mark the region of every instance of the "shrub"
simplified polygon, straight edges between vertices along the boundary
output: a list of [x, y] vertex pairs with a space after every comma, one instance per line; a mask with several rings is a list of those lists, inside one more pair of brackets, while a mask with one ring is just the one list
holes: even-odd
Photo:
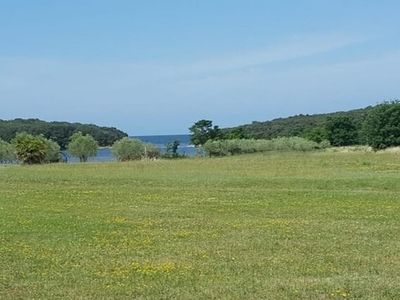
[[15, 154], [13, 153], [11, 160], [15, 160], [15, 158], [26, 164], [38, 164], [48, 162], [48, 163], [59, 162], [61, 158], [60, 153], [60, 146], [56, 142], [47, 139], [41, 135], [35, 136], [24, 132], [16, 135], [16, 136], [12, 141], [13, 145], [12, 149]]
[[74, 156], [79, 157], [80, 161], [81, 162], [85, 162], [87, 161], [89, 157], [94, 156], [97, 154], [98, 145], [96, 141], [92, 136], [88, 135], [84, 135], [80, 132], [77, 132], [72, 135], [70, 139], [71, 140], [67, 147], [70, 154]]
[[205, 143], [204, 149], [209, 156], [223, 156], [257, 152], [276, 151], [311, 151], [316, 149], [320, 149], [328, 147], [327, 141], [321, 144], [299, 137], [282, 137], [269, 140], [239, 139], [229, 140], [210, 140]]
[[137, 139], [133, 139], [126, 137], [118, 141], [113, 144], [112, 148], [112, 152], [115, 157], [119, 160], [121, 161], [136, 160], [140, 159], [144, 156], [145, 148], [144, 144], [139, 140]]
[[226, 140], [209, 140], [203, 145], [204, 149], [210, 157], [211, 156], [224, 156], [230, 154], [228, 150], [228, 144]]
[[151, 159], [155, 159], [160, 157], [160, 149], [158, 148], [154, 145], [150, 143], [145, 143], [147, 144], [144, 144], [145, 153], [144, 154], [145, 157]]
[[0, 163], [4, 163], [11, 162], [16, 160], [15, 151], [15, 150], [12, 144], [6, 142], [0, 139]]
[[322, 149], [326, 149], [331, 147], [331, 142], [330, 144], [329, 140], [322, 140], [319, 144], [319, 148]]
[[18, 133], [12, 141], [15, 148], [16, 154], [18, 160], [25, 164], [39, 164], [45, 161], [48, 149], [48, 145], [45, 138], [42, 136], [34, 136], [30, 134], [26, 133]]
[[52, 140], [45, 139], [47, 140], [45, 140], [47, 148], [46, 151], [45, 162], [52, 163], [60, 162], [61, 160], [61, 153], [59, 144]]
[[299, 137], [283, 137], [281, 138], [277, 138], [272, 140], [275, 150], [282, 151], [292, 151], [290, 150], [299, 151], [309, 151], [314, 150], [319, 148], [318, 143]]

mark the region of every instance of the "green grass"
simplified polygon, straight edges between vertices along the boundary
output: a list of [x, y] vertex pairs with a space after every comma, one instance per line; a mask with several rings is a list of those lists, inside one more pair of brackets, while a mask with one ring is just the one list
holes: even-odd
[[276, 299], [400, 299], [400, 155], [367, 153], [271, 153], [264, 155], [250, 155], [212, 159], [197, 159], [118, 163], [0, 167], [0, 299]]

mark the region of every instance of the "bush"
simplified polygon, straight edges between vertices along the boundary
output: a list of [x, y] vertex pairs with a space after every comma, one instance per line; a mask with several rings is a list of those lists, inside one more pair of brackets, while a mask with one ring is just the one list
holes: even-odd
[[284, 137], [280, 138], [276, 138], [271, 140], [237, 139], [231, 140], [210, 140], [205, 143], [204, 149], [209, 156], [223, 156], [257, 152], [278, 151], [311, 151], [317, 149], [322, 149], [328, 147], [329, 142], [325, 141], [321, 144], [299, 137]]
[[144, 155], [145, 151], [145, 147], [143, 143], [139, 140], [137, 139], [133, 139], [125, 137], [120, 140], [115, 142], [112, 147], [112, 152], [115, 157], [120, 161], [138, 160], [142, 158]]
[[59, 144], [52, 140], [48, 140], [46, 139], [45, 141], [47, 146], [45, 160], [45, 162], [52, 163], [60, 162], [61, 160], [61, 153]]
[[319, 144], [320, 149], [326, 149], [331, 147], [331, 145], [329, 141], [330, 140], [322, 140]]
[[0, 139], [0, 163], [6, 163], [11, 162], [16, 160], [15, 151], [15, 150], [12, 144], [10, 144]]
[[80, 132], [77, 132], [71, 136], [70, 142], [67, 147], [70, 154], [74, 156], [79, 157], [80, 161], [81, 162], [85, 162], [89, 159], [88, 158], [92, 156], [96, 156], [98, 147], [98, 143], [97, 142], [92, 136], [88, 135], [84, 135]]
[[290, 150], [299, 151], [311, 151], [319, 148], [319, 144], [315, 142], [299, 137], [283, 137], [281, 138], [277, 138], [272, 140], [273, 143], [275, 147], [275, 150], [282, 151], [292, 151]]
[[144, 154], [145, 157], [151, 159], [155, 159], [160, 157], [160, 149], [158, 148], [154, 145], [150, 143], [145, 143], [147, 144], [144, 144], [145, 153]]
[[[210, 157], [213, 156], [224, 156], [229, 154], [228, 147], [227, 148], [228, 145], [227, 140], [208, 140], [203, 146], [205, 150]], [[232, 141], [234, 140], [229, 140]]]
[[15, 148], [16, 154], [18, 160], [25, 164], [39, 164], [45, 162], [46, 156], [48, 152], [48, 145], [45, 138], [42, 136], [34, 136], [30, 134], [24, 133], [18, 133], [12, 141]]

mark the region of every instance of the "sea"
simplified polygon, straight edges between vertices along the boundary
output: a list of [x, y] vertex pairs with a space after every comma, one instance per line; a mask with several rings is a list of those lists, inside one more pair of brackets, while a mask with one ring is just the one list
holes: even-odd
[[[190, 142], [190, 135], [182, 134], [180, 135], [161, 135], [139, 136], [133, 136], [130, 138], [135, 138], [141, 140], [142, 142], [154, 144], [156, 146], [160, 149], [161, 153], [166, 153], [166, 145], [175, 141], [179, 141], [180, 143], [178, 150], [179, 154], [191, 157], [198, 155], [196, 149]], [[114, 161], [115, 159], [112, 154], [111, 148], [105, 147], [103, 148], [99, 148], [96, 156], [88, 159], [88, 161], [95, 162], [101, 162]], [[70, 155], [66, 151], [65, 156], [68, 162], [78, 162], [79, 159]]]

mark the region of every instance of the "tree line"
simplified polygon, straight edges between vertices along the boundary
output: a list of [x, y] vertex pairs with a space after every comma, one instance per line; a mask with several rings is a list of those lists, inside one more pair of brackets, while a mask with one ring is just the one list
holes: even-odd
[[[298, 115], [285, 118], [278, 118], [270, 121], [260, 122], [255, 121], [250, 124], [243, 125], [231, 128], [222, 129], [223, 135], [236, 135], [240, 134], [242, 137], [260, 139], [271, 139], [279, 137], [284, 137], [297, 136], [312, 139], [324, 132], [327, 124], [328, 120], [343, 117], [347, 117], [351, 119], [354, 126], [359, 130], [361, 130], [363, 122], [370, 111], [374, 108], [371, 106], [365, 108], [347, 111], [322, 114], [303, 115], [303, 114]], [[355, 140], [355, 144], [363, 142], [360, 140]], [[327, 137], [322, 135], [322, 137]]]
[[[24, 164], [37, 164], [61, 162], [66, 159], [65, 152], [61, 151], [60, 145], [56, 142], [46, 138], [42, 135], [34, 135], [24, 132], [16, 134], [10, 143], [0, 139], [0, 163], [5, 163], [20, 162]], [[133, 139], [125, 137], [115, 142], [112, 146], [112, 153], [115, 158], [120, 161], [125, 161], [143, 159], [154, 159], [161, 156], [161, 152], [155, 145], [143, 142], [137, 139]], [[80, 162], [86, 162], [91, 157], [96, 156], [99, 146], [98, 142], [90, 135], [76, 132], [70, 138], [66, 148], [69, 154], [75, 157], [79, 158]], [[167, 158], [177, 158], [178, 156], [176, 152], [179, 145], [174, 143], [163, 156]]]
[[[193, 124], [189, 129], [191, 133], [191, 141], [195, 146], [204, 150], [210, 155], [218, 156], [277, 150], [289, 150], [306, 151], [326, 148], [330, 146], [369, 145], [375, 150], [383, 149], [394, 146], [400, 146], [400, 101], [390, 101], [363, 109], [322, 115], [300, 116], [264, 122], [269, 130], [262, 134], [258, 131], [253, 132], [244, 125], [235, 128], [221, 129], [209, 120], [200, 120]], [[19, 161], [26, 164], [48, 163], [62, 161], [62, 149], [66, 149], [74, 156], [79, 157], [81, 162], [87, 161], [89, 157], [96, 155], [99, 146], [112, 144], [112, 153], [119, 161], [161, 157], [160, 150], [153, 145], [144, 143], [139, 140], [128, 138], [126, 134], [114, 128], [108, 128], [91, 125], [51, 122], [55, 125], [65, 124], [68, 130], [58, 136], [57, 131], [44, 131], [47, 122], [36, 120], [27, 120], [17, 119], [13, 121], [0, 121], [0, 162], [8, 162]], [[167, 145], [167, 152], [162, 157], [169, 158], [180, 158], [177, 150], [179, 146], [179, 140]], [[98, 133], [97, 138], [87, 133], [79, 131], [70, 132], [67, 125], [81, 125]], [[258, 138], [271, 135], [271, 129], [274, 125], [276, 130], [272, 138]], [[275, 136], [282, 124], [286, 124], [285, 129], [281, 129], [282, 136]], [[26, 129], [21, 132], [14, 132], [15, 128]], [[102, 135], [101, 130], [108, 131], [108, 135]], [[63, 143], [58, 143], [57, 136]], [[28, 128], [29, 123], [32, 127]]]
[[[338, 112], [329, 114], [307, 115], [301, 115], [264, 122], [253, 122], [252, 124], [244, 125], [233, 128], [221, 129], [217, 126], [213, 124], [211, 120], [201, 120], [195, 123], [189, 129], [191, 133], [191, 142], [198, 147], [207, 145], [211, 152], [215, 151], [230, 152], [229, 147], [233, 147], [234, 143], [211, 143], [212, 141], [233, 140], [237, 140], [236, 145], [248, 145], [248, 143], [242, 143], [241, 140], [272, 140], [284, 137], [298, 137], [320, 144], [322, 143], [324, 148], [328, 143], [333, 146], [369, 145], [375, 150], [383, 149], [395, 146], [400, 146], [400, 102], [397, 100], [381, 103], [375, 106], [370, 106], [366, 108], [344, 112]], [[306, 145], [305, 141], [300, 144]]]
[[128, 136], [126, 133], [118, 129], [111, 127], [102, 127], [91, 124], [72, 123], [64, 122], [48, 122], [37, 119], [17, 119], [13, 120], [0, 120], [0, 139], [7, 142], [11, 142], [11, 140], [15, 138], [18, 133], [24, 132], [35, 136], [40, 135], [49, 140], [56, 142], [62, 149], [66, 149], [66, 147], [74, 133], [81, 132], [81, 133], [90, 135], [98, 142], [99, 146], [111, 146], [115, 141]]
[[[33, 164], [54, 163], [68, 160], [67, 154], [63, 151], [58, 143], [41, 135], [33, 135], [26, 132], [20, 132], [8, 143], [0, 138], [0, 163], [12, 163], [19, 162], [23, 164]], [[165, 153], [161, 154], [160, 149], [151, 143], [145, 143], [138, 139], [124, 137], [114, 142], [111, 148], [112, 155], [119, 161], [125, 161], [145, 159], [155, 159], [161, 157], [169, 159], [180, 158], [185, 157], [178, 153], [179, 141], [175, 141], [167, 144]], [[70, 138], [66, 148], [67, 152], [71, 155], [78, 158], [80, 162], [86, 162], [91, 157], [96, 157], [99, 146], [99, 143], [91, 135], [80, 132], [76, 132]]]

